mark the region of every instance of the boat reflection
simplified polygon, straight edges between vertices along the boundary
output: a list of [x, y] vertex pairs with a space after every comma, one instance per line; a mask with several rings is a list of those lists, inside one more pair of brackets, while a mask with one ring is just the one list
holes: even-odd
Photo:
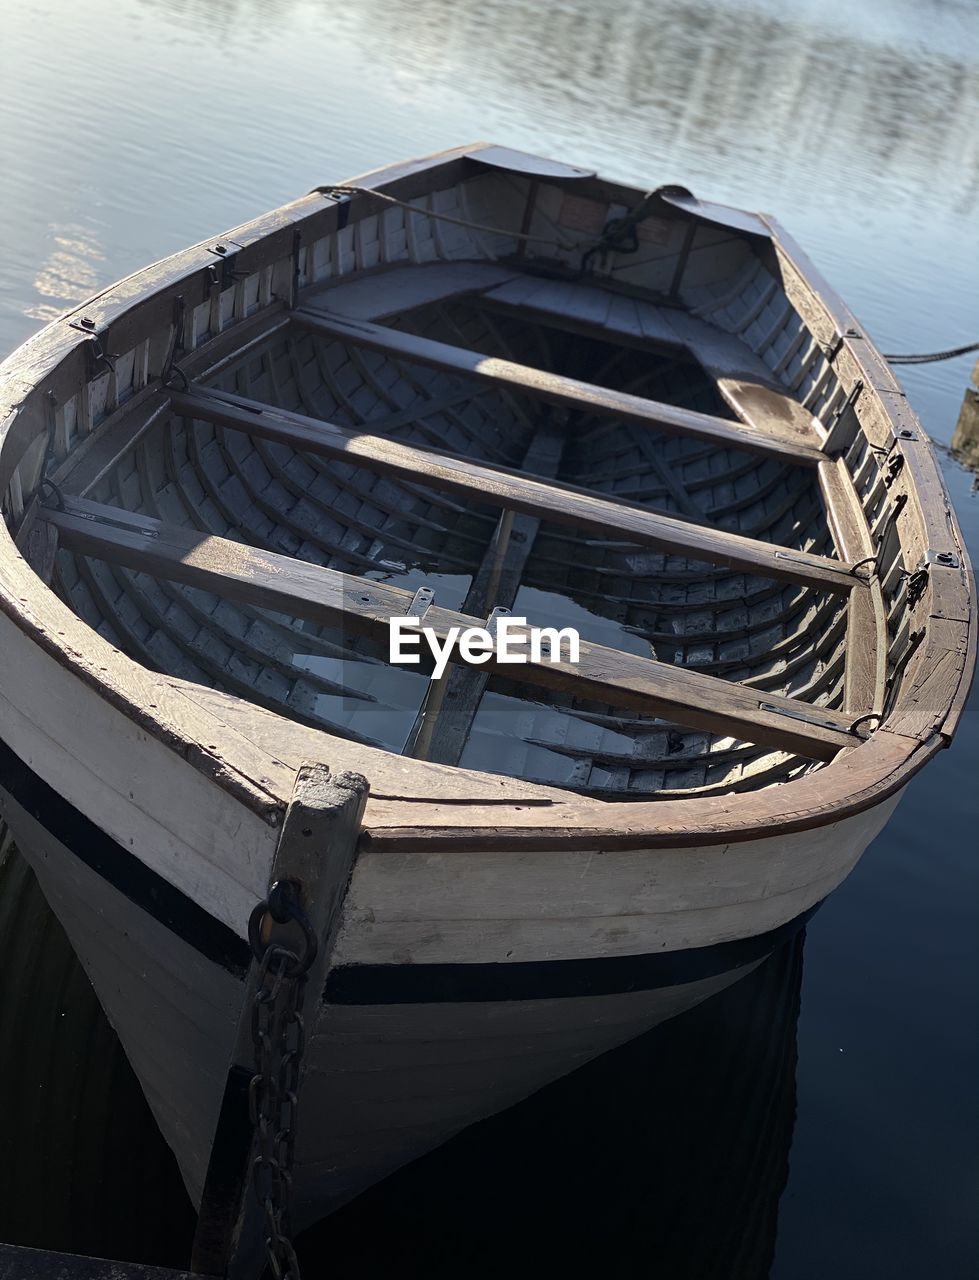
[[799, 1013], [804, 930], [742, 979], [704, 1003], [558, 1081], [507, 1112], [470, 1129], [443, 1147], [395, 1174], [304, 1236], [300, 1250], [313, 1277], [319, 1260], [329, 1257], [331, 1268], [356, 1265], [359, 1276], [441, 1277], [517, 1274], [667, 1277], [671, 1280], [764, 1280], [774, 1256], [779, 1197], [785, 1184], [795, 1115], [796, 1028]]
[[[303, 1236], [304, 1275], [316, 1278], [328, 1257], [331, 1271], [354, 1263], [361, 1279], [522, 1273], [668, 1276], [672, 1280], [759, 1280], [769, 1274], [795, 1116], [796, 1025], [799, 1011], [804, 935], [802, 931], [739, 982], [652, 1032], [602, 1057], [398, 1172]], [[0, 1097], [17, 1100], [6, 1121], [6, 1159], [0, 1163], [0, 1238], [16, 1243], [173, 1266], [186, 1264], [195, 1222], [173, 1158], [158, 1132], [122, 1051], [29, 868], [8, 842], [0, 861]]]

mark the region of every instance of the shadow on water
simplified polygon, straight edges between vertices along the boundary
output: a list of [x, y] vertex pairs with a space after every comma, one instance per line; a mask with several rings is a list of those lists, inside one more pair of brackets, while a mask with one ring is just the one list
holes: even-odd
[[[662, 1275], [674, 1280], [764, 1280], [770, 1268], [795, 1116], [796, 1029], [802, 969], [803, 934], [747, 976], [696, 1008], [586, 1066], [389, 1178], [302, 1237], [304, 1275], [316, 1280], [324, 1268], [368, 1278], [514, 1274], [544, 1267], [548, 1274]], [[188, 1259], [195, 1221], [172, 1156], [164, 1144], [122, 1051], [30, 870], [12, 847], [0, 863], [0, 1032], [0, 1098], [7, 1100], [4, 1161], [0, 1165], [0, 1240], [178, 1267]]]
[[178, 1266], [186, 1262], [196, 1220], [173, 1157], [160, 1136], [138, 1082], [57, 919], [49, 909], [31, 869], [9, 844], [0, 858], [0, 1093], [3, 1109], [3, 1157], [0, 1161], [0, 1240], [8, 1243]]

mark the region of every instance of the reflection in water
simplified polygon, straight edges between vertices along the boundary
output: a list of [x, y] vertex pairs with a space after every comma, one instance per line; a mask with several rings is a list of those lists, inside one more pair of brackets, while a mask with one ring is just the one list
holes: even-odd
[[[825, 4], [778, 5], [740, 0], [567, 0], [543, 6], [528, 0], [369, 0], [352, 7], [319, 4], [309, 17], [325, 44], [335, 38], [346, 52], [382, 64], [408, 102], [437, 103], [460, 92], [470, 99], [469, 120], [487, 119], [508, 132], [533, 133], [549, 152], [596, 163], [612, 174], [641, 181], [657, 174], [654, 162], [674, 160], [684, 172], [708, 158], [712, 182], [753, 193], [760, 187], [819, 183], [818, 199], [847, 203], [879, 195], [883, 183], [920, 204], [952, 204], [961, 214], [975, 208], [979, 186], [979, 142], [973, 125], [979, 113], [979, 81], [966, 37], [975, 12], [947, 0], [912, 6], [869, 0], [855, 22], [852, 8], [829, 4], [851, 21], [833, 22]], [[281, 0], [143, 0], [167, 11], [174, 19], [221, 28], [232, 39], [299, 18], [298, 9]], [[725, 164], [735, 165], [739, 174], [718, 174]]]
[[75, 224], [51, 227], [51, 240], [54, 246], [40, 268], [34, 281], [34, 287], [41, 300], [28, 306], [25, 314], [46, 323], [91, 296], [98, 288], [104, 272], [101, 264], [105, 262], [105, 254], [101, 251], [96, 236], [90, 229]]
[[796, 1030], [802, 972], [802, 934], [746, 977], [696, 1008], [580, 1069], [520, 1105], [462, 1134], [445, 1147], [402, 1170], [306, 1235], [304, 1253], [313, 1276], [321, 1259], [371, 1280], [392, 1276], [433, 1280], [460, 1276], [647, 1276], [675, 1280], [766, 1280], [773, 1259], [779, 1199], [786, 1180], [795, 1115]]
[[[51, 269], [37, 272], [62, 224], [92, 222], [107, 258], [84, 252], [100, 284], [329, 179], [337, 179], [389, 160], [483, 136], [590, 164], [636, 184], [681, 181], [717, 198], [777, 211], [814, 247], [828, 240], [842, 257], [878, 249], [868, 227], [887, 225], [889, 241], [923, 232], [926, 209], [944, 221], [975, 213], [979, 188], [979, 87], [971, 6], [952, 0], [869, 0], [859, 8], [834, 0], [779, 6], [772, 0], [564, 0], [544, 7], [527, 0], [366, 0], [351, 6], [311, 0], [136, 0], [103, 9], [98, 24], [70, 0], [48, 0], [42, 12], [31, 2], [5, 13], [3, 132], [6, 142], [0, 234], [9, 251], [0, 266], [0, 350], [27, 334], [3, 313], [42, 319], [52, 306], [74, 302], [92, 277], [64, 264], [67, 287], [51, 288]], [[81, 114], [72, 88], [82, 79], [87, 91]]]
[[32, 872], [4, 835], [0, 850], [0, 1095], [4, 1100], [3, 1159], [0, 1163], [0, 1241], [104, 1257], [153, 1261], [176, 1267], [187, 1263], [195, 1219], [172, 1154], [163, 1142], [135, 1076], [58, 921], [48, 907]]
[[[365, 1280], [523, 1274], [621, 1276], [641, 1273], [677, 1280], [764, 1280], [770, 1268], [795, 1116], [796, 1039], [804, 932], [747, 975], [696, 1008], [580, 1069], [389, 1178], [305, 1235], [304, 1276], [347, 1271]], [[5, 1158], [0, 1167], [0, 1240], [178, 1267], [188, 1258], [195, 1221], [178, 1173], [96, 998], [26, 864], [10, 846], [0, 860], [0, 1035], [19, 1052], [0, 1054], [0, 1096], [19, 1100], [5, 1120]]]
[[[879, 191], [885, 179], [924, 202], [953, 200], [963, 212], [975, 205], [979, 154], [973, 125], [979, 111], [979, 83], [962, 47], [921, 49], [922, 29], [908, 22], [908, 44], [889, 42], [902, 34], [887, 3], [866, 4], [867, 20], [858, 27], [828, 23], [825, 7], [768, 7], [728, 0], [634, 0], [626, 4], [567, 0], [556, 6], [516, 0], [495, 4], [469, 0], [377, 0], [359, 8], [362, 36], [376, 52], [379, 40], [393, 62], [414, 67], [419, 81], [431, 84], [466, 69], [467, 83], [488, 102], [535, 96], [563, 130], [561, 151], [576, 158], [580, 149], [614, 169], [650, 175], [642, 143], [685, 164], [689, 153], [707, 153], [714, 169], [732, 162], [756, 184], [819, 181], [845, 189], [847, 201]], [[923, 171], [932, 177], [927, 189], [919, 189]]]

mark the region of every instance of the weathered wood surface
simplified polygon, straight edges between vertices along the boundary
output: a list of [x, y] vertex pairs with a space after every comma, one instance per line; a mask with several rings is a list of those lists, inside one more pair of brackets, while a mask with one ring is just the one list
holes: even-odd
[[[280, 756], [256, 750], [251, 737], [240, 729], [233, 748], [218, 759], [207, 746], [217, 727], [209, 713], [186, 715], [190, 694], [182, 687], [173, 699], [166, 688], [89, 631], [56, 602], [36, 601], [36, 617], [21, 617], [16, 601], [30, 599], [37, 581], [22, 562], [4, 565], [4, 606], [37, 643], [103, 691], [106, 699], [228, 786], [253, 809], [267, 805], [269, 791], [279, 791]], [[950, 655], [949, 710], [932, 706], [932, 685], [915, 699], [908, 719], [894, 722], [911, 736], [890, 735], [895, 750], [884, 755], [862, 748], [866, 777], [880, 767], [879, 788], [894, 788], [936, 750], [935, 725], [944, 741], [952, 732], [967, 693], [975, 640], [968, 589], [959, 584], [930, 587], [921, 616], [960, 622], [955, 635], [926, 642], [915, 661], [923, 674], [943, 654]], [[208, 296], [212, 254], [201, 245], [112, 289], [83, 311], [108, 330], [107, 348], [114, 351], [166, 328], [178, 294], [191, 305]], [[36, 401], [47, 390], [70, 395], [85, 375], [86, 338], [57, 324], [50, 327], [5, 367], [0, 403], [7, 406]], [[295, 248], [297, 230], [305, 240], [336, 231], [338, 206], [308, 197], [224, 237], [248, 248], [236, 266], [266, 264]], [[854, 377], [872, 372], [860, 424], [876, 447], [886, 446], [891, 425], [913, 420], [893, 378], [865, 339], [845, 336], [834, 363], [848, 389]], [[926, 441], [919, 450], [898, 444], [908, 463], [896, 487], [911, 490], [909, 503], [897, 524], [910, 558], [938, 532], [954, 539], [954, 519], [947, 512]], [[789, 299], [820, 343], [830, 344], [852, 317], [774, 224], [768, 224]], [[407, 199], [473, 174], [468, 147], [436, 158], [393, 167], [360, 182], [374, 182]], [[759, 794], [732, 800], [711, 830], [738, 831], [740, 812], [746, 829], [764, 819], [781, 822], [781, 813]], [[36, 436], [41, 415], [29, 410], [10, 419], [3, 457], [13, 468], [21, 446]], [[789, 822], [827, 820], [827, 803], [808, 794], [806, 779], [792, 784], [799, 801]], [[362, 196], [343, 206], [342, 215], [355, 225], [383, 209], [376, 197]], [[630, 201], [638, 193], [589, 179], [586, 195]], [[405, 765], [377, 754], [375, 777], [396, 778]], [[184, 365], [235, 335], [235, 327], [205, 342]], [[666, 814], [659, 804], [642, 806], [650, 830]], [[284, 724], [268, 737], [290, 740], [299, 726]], [[246, 711], [265, 736], [269, 720], [250, 706]], [[273, 780], [256, 787], [263, 758]], [[843, 786], [831, 791], [839, 805], [851, 803]], [[914, 489], [931, 461], [923, 498]], [[687, 804], [688, 823], [697, 828], [699, 820]], [[633, 838], [623, 813], [622, 839]], [[822, 774], [825, 796], [829, 797], [832, 779]], [[629, 311], [617, 302], [609, 317]], [[346, 747], [323, 735], [340, 754]]]
[[[845, 705], [847, 711], [855, 715], [882, 712], [886, 688], [888, 632], [886, 616], [879, 577], [876, 573], [869, 578], [869, 591], [852, 594], [848, 602], [847, 632], [846, 636]], [[855, 563], [876, 553], [845, 462], [840, 458], [821, 463], [819, 474], [824, 501], [839, 554]]]
[[[62, 544], [84, 554], [111, 559], [136, 569], [218, 592], [224, 597], [387, 638], [390, 618], [409, 615], [412, 592], [195, 532], [82, 499], [69, 498], [62, 510], [49, 510], [48, 517], [58, 528]], [[730, 733], [820, 759], [831, 759], [839, 750], [854, 745], [849, 716], [770, 693], [763, 696], [738, 685], [675, 666], [582, 642], [579, 663], [534, 661], [499, 668], [512, 678], [658, 715], [692, 727]], [[432, 606], [423, 617], [444, 642], [451, 627], [468, 628], [482, 626], [482, 620]]]
[[[248, 813], [227, 785], [218, 785], [198, 764], [188, 749], [189, 760], [169, 743], [151, 735], [137, 717], [125, 714], [70, 668], [56, 660], [0, 610], [0, 709], [4, 741], [23, 760], [42, 765], [47, 781], [67, 800], [124, 846], [139, 849], [141, 861], [196, 900], [207, 883], [209, 911], [234, 930], [242, 930], [255, 889], [263, 884], [278, 832], [269, 820], [274, 789], [291, 789], [295, 773], [256, 753], [245, 738], [216, 736], [217, 727], [200, 708], [156, 676], [134, 667], [146, 684], [134, 680], [130, 695], [145, 697], [141, 714], [147, 718], [172, 710], [176, 719], [208, 732], [205, 742], [231, 782], [233, 774], [224, 754], [253, 767], [252, 777], [263, 780], [264, 814]], [[64, 613], [63, 631], [78, 638], [94, 658], [103, 644], [110, 658], [119, 656], [45, 589], [39, 604]], [[171, 796], [179, 791], [185, 802], [175, 808]], [[100, 744], [94, 756], [92, 742]]]
[[[598, 338], [643, 348], [678, 348], [688, 351], [715, 380], [719, 393], [760, 440], [789, 441], [809, 449], [819, 448], [811, 415], [775, 381], [770, 369], [738, 337], [677, 308], [662, 307], [642, 299], [608, 293], [590, 284], [516, 276], [481, 294], [481, 303]], [[332, 294], [323, 294], [323, 305], [333, 308]], [[339, 311], [351, 304], [338, 298]]]
[[[287, 810], [268, 884], [290, 879], [300, 885], [302, 906], [319, 946], [307, 975], [304, 1009], [316, 1002], [330, 969], [342, 906], [353, 870], [368, 786], [364, 777], [347, 772], [332, 776], [327, 766], [314, 762], [299, 767], [294, 795]], [[250, 1120], [248, 1082], [255, 1069], [253, 1003], [258, 987], [258, 964], [253, 961], [244, 985], [241, 1016], [201, 1203], [191, 1265], [197, 1273], [227, 1276], [231, 1280], [258, 1280], [267, 1263], [262, 1245], [264, 1216], [251, 1179], [256, 1137]], [[266, 942], [278, 942], [301, 953], [294, 923], [280, 926], [266, 916]]]
[[569, 526], [662, 549], [679, 555], [846, 595], [867, 585], [851, 573], [848, 563], [720, 530], [623, 502], [596, 492], [543, 480], [501, 467], [490, 467], [438, 450], [422, 449], [267, 405], [225, 391], [172, 392], [173, 407], [179, 413], [277, 441], [327, 457], [339, 458], [377, 472], [395, 475], [490, 504], [502, 506]]
[[539, 847], [517, 852], [458, 847], [447, 860], [433, 860], [424, 841], [392, 857], [385, 846], [369, 843], [360, 855], [348, 899], [336, 964], [389, 964], [410, 953], [416, 963], [506, 963], [509, 956], [542, 963], [557, 955], [632, 957], [709, 945], [746, 936], [748, 919], [758, 934], [807, 910], [838, 885], [886, 822], [896, 802], [890, 801], [834, 825], [806, 831], [787, 841], [777, 833], [731, 844], [624, 851], [607, 849], [599, 837], [590, 847], [558, 853]]
[[373, 320], [397, 315], [405, 311], [462, 295], [488, 290], [513, 278], [513, 268], [489, 262], [442, 262], [423, 265], [411, 264], [392, 265], [376, 274], [329, 282], [322, 294], [303, 300], [314, 309], [319, 299], [333, 313], [339, 313], [352, 319]]
[[811, 466], [819, 464], [819, 450], [795, 440], [760, 433], [739, 423], [597, 386], [535, 368], [366, 322], [300, 308], [293, 313], [294, 320], [308, 329], [399, 358], [484, 381], [588, 413], [610, 415], [627, 422], [705, 440], [725, 448], [736, 448], [778, 457], [788, 462]]
[[[417, 757], [452, 765], [457, 764], [465, 746], [479, 703], [488, 681], [488, 673], [480, 667], [456, 665], [429, 694], [435, 696], [423, 706], [423, 718], [411, 753]], [[531, 554], [541, 521], [528, 514], [513, 515], [511, 510], [503, 510], [495, 537], [463, 603], [461, 612], [483, 617], [496, 607], [511, 609], [518, 592], [524, 568]], [[532, 474], [551, 477], [557, 473], [567, 436], [563, 427], [544, 421], [523, 459], [523, 469]]]

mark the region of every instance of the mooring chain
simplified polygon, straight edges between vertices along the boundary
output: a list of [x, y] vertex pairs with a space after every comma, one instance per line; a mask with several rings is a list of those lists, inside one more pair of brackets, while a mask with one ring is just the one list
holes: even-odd
[[[300, 1280], [299, 1264], [291, 1239], [290, 1205], [298, 1111], [298, 1096], [305, 1043], [305, 1029], [302, 1010], [308, 971], [317, 951], [316, 938], [301, 907], [299, 886], [293, 881], [285, 880], [274, 883], [266, 901], [257, 905], [249, 921], [249, 941], [259, 966], [258, 981], [252, 1008], [252, 1032], [256, 1069], [249, 1088], [250, 1115], [257, 1146], [252, 1169], [254, 1189], [265, 1219], [265, 1246], [272, 1280]], [[281, 925], [293, 920], [303, 931], [303, 947], [297, 951], [262, 937], [272, 921]]]

